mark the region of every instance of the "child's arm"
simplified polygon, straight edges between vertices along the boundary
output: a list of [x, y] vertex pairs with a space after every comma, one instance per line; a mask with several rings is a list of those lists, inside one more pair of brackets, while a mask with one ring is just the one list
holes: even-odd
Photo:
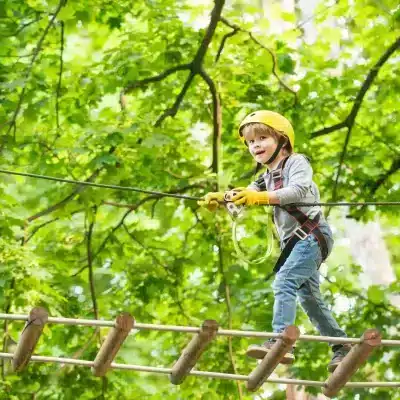
[[305, 157], [301, 155], [297, 155], [296, 157], [292, 157], [288, 162], [287, 169], [288, 167], [288, 183], [285, 187], [272, 192], [278, 203], [270, 203], [273, 204], [279, 204], [283, 205], [300, 202], [307, 194], [308, 191], [312, 185], [313, 173], [312, 167]]
[[304, 156], [300, 155], [292, 158], [287, 166], [289, 177], [288, 184], [284, 188], [273, 191], [267, 191], [263, 179], [258, 180], [249, 185], [247, 189], [242, 191], [231, 199], [238, 205], [243, 204], [247, 205], [264, 204], [279, 204], [283, 205], [300, 202], [302, 198], [304, 198], [312, 184], [312, 180], [313, 172], [311, 166]]
[[275, 191], [270, 191], [269, 193], [268, 191], [269, 203], [270, 204], [280, 204], [280, 200]]

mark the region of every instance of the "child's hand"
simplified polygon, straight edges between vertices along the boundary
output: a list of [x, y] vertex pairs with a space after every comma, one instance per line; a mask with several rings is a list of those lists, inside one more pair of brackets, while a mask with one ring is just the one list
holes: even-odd
[[245, 189], [236, 194], [232, 199], [235, 205], [250, 205], [269, 204], [269, 196], [267, 191], [263, 191], [259, 192], [249, 189]]
[[218, 208], [220, 204], [219, 202], [223, 202], [224, 200], [224, 192], [210, 192], [205, 195], [204, 200], [202, 200], [198, 201], [198, 204], [203, 207], [205, 207], [210, 211], [214, 211]]

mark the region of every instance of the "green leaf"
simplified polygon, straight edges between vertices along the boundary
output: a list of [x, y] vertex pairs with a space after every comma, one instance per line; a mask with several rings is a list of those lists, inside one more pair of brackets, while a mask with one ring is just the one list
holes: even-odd
[[382, 303], [384, 299], [385, 295], [384, 291], [379, 287], [375, 285], [369, 287], [367, 293], [368, 297], [372, 302], [377, 303]]
[[167, 136], [162, 134], [155, 133], [143, 140], [142, 145], [144, 147], [150, 148], [157, 147], [162, 147], [171, 143], [172, 143], [172, 139], [171, 138]]
[[76, 11], [76, 5], [69, 3], [67, 3], [67, 5], [63, 7], [62, 8], [57, 17], [59, 20], [66, 21], [73, 19], [74, 19]]
[[98, 156], [91, 162], [97, 167], [95, 168], [99, 168], [105, 165], [113, 165], [113, 166], [119, 161], [117, 157], [115, 155], [111, 154], [105, 154], [103, 155]]
[[289, 54], [278, 54], [277, 57], [278, 65], [280, 70], [286, 73], [291, 74], [294, 72], [295, 64], [294, 60], [291, 58]]

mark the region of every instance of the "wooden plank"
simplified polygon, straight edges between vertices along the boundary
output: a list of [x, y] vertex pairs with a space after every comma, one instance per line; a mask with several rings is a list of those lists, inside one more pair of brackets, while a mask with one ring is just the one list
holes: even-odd
[[27, 365], [36, 346], [45, 325], [48, 319], [48, 315], [47, 310], [41, 307], [35, 307], [29, 312], [28, 320], [22, 332], [12, 359], [12, 369], [16, 372], [20, 371]]
[[182, 383], [185, 378], [194, 366], [207, 346], [216, 336], [219, 326], [215, 320], [205, 320], [201, 327], [201, 331], [195, 336], [192, 339], [183, 351], [180, 357], [173, 366], [170, 378], [171, 383], [178, 385], [178, 384]]
[[340, 390], [350, 379], [351, 377], [367, 359], [373, 349], [381, 344], [381, 337], [380, 332], [376, 329], [367, 329], [361, 338], [362, 343], [355, 345], [345, 357], [325, 383], [325, 386], [323, 390], [323, 394], [328, 397], [334, 397]]
[[115, 327], [111, 328], [96, 357], [92, 369], [93, 374], [98, 377], [104, 376], [107, 372], [111, 364], [124, 341], [134, 326], [134, 318], [128, 313], [122, 313], [116, 318]]
[[271, 349], [254, 370], [250, 373], [248, 382], [247, 383], [247, 389], [251, 391], [256, 391], [266, 380], [272, 373], [288, 351], [290, 351], [292, 347], [300, 335], [300, 331], [296, 326], [292, 325], [285, 328], [281, 336], [274, 344]]

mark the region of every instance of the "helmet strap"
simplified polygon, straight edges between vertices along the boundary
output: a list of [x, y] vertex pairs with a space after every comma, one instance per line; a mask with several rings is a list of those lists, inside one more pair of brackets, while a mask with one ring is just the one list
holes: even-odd
[[270, 164], [275, 160], [278, 155], [278, 154], [286, 142], [286, 138], [284, 136], [280, 136], [278, 142], [277, 146], [274, 152], [271, 157], [267, 160], [265, 164]]

